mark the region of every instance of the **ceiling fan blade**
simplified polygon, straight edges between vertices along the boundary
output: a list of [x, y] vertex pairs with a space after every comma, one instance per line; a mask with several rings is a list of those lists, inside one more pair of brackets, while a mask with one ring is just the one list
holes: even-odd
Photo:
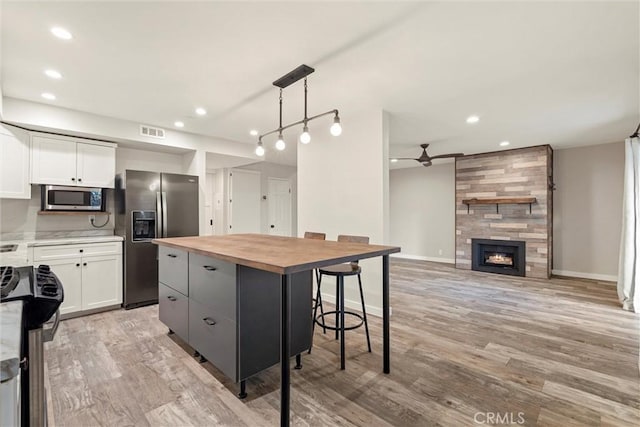
[[450, 154], [439, 155], [431, 157], [430, 156], [430, 160], [436, 159], [447, 158], [457, 157], [464, 156], [464, 154], [462, 153], [452, 153]]
[[419, 159], [413, 158], [402, 158], [392, 157], [392, 159], [401, 160], [412, 160], [419, 161]]

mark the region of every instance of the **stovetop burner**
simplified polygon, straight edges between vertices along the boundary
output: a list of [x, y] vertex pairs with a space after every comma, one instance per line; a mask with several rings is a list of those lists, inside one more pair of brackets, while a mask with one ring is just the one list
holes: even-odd
[[19, 281], [19, 276], [13, 267], [0, 267], [0, 293], [1, 297], [6, 297], [9, 293], [15, 289]]

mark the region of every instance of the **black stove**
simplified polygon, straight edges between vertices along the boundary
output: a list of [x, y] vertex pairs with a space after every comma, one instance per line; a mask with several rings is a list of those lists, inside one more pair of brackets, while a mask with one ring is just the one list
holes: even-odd
[[52, 271], [48, 265], [41, 265], [37, 268], [31, 267], [0, 267], [0, 281], [1, 291], [0, 298], [1, 302], [17, 300], [23, 300], [25, 305], [23, 312], [28, 330], [40, 327], [53, 316], [58, 309], [64, 298], [64, 293], [62, 283]]

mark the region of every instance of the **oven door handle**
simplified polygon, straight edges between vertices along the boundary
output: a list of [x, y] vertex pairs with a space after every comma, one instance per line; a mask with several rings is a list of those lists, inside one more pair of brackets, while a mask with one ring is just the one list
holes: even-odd
[[54, 319], [53, 321], [53, 325], [52, 327], [47, 329], [43, 328], [43, 342], [49, 342], [53, 340], [59, 326], [60, 320], [60, 313], [59, 308], [52, 317]]

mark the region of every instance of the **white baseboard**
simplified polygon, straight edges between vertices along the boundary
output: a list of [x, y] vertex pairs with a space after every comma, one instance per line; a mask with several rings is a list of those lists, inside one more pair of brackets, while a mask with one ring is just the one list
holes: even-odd
[[431, 257], [416, 255], [414, 255], [399, 253], [389, 255], [392, 257], [404, 259], [417, 260], [434, 262], [451, 264], [455, 264], [455, 259], [443, 258], [435, 257]]
[[[353, 300], [345, 299], [345, 307], [360, 313], [362, 309], [360, 300], [355, 301]], [[373, 306], [365, 304], [367, 315], [373, 315], [378, 317], [382, 317], [382, 307]], [[322, 293], [322, 300], [335, 305], [336, 300], [335, 296], [330, 294]], [[389, 307], [389, 311], [390, 317], [392, 314], [392, 307]]]
[[560, 276], [572, 277], [590, 279], [604, 281], [617, 282], [618, 278], [614, 275], [608, 275], [592, 273], [578, 272], [563, 270], [559, 270], [553, 269], [552, 274]]

